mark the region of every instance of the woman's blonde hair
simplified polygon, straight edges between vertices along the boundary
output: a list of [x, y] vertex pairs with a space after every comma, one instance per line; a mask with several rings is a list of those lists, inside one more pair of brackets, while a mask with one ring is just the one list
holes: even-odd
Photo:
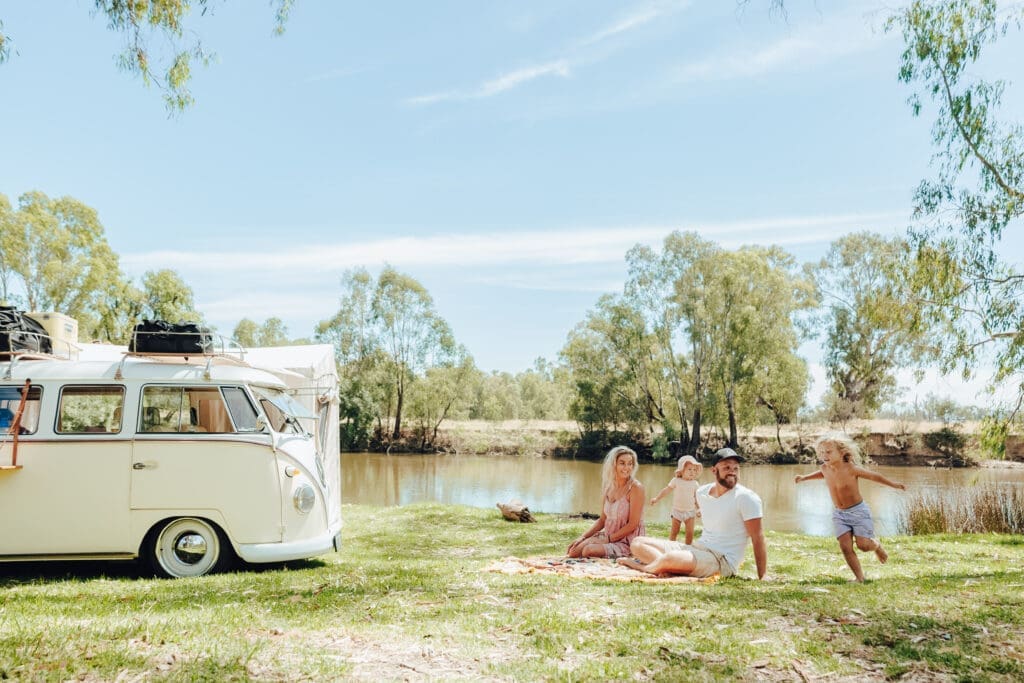
[[821, 435], [815, 443], [815, 452], [819, 451], [821, 446], [827, 443], [833, 443], [841, 454], [844, 461], [859, 464], [860, 460], [860, 449], [851, 437], [844, 433], [838, 432], [829, 432]]
[[609, 450], [604, 460], [602, 470], [602, 483], [604, 496], [608, 497], [615, 485], [615, 466], [618, 456], [622, 454], [630, 454], [633, 464], [630, 477], [634, 479], [638, 468], [638, 460], [637, 455], [633, 449], [625, 446], [615, 446]]

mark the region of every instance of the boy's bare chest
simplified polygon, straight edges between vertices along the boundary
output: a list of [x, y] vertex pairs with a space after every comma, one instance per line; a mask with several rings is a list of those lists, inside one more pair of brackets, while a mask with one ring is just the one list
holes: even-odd
[[822, 465], [821, 470], [824, 478], [829, 486], [841, 489], [856, 488], [857, 484], [856, 475], [851, 467]]

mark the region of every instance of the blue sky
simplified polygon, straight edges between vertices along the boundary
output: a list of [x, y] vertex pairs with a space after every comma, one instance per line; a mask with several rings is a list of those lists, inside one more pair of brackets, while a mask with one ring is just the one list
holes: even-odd
[[[910, 91], [896, 80], [901, 39], [883, 32], [883, 3], [788, 1], [788, 19], [769, 14], [767, 0], [739, 8], [732, 2], [639, 1], [356, 3], [298, 0], [282, 37], [273, 35], [273, 12], [268, 3], [227, 2], [188, 24], [217, 59], [193, 73], [194, 108], [169, 119], [160, 96], [114, 66], [123, 40], [92, 14], [90, 1], [68, 3], [2, 3], [0, 17], [17, 53], [0, 68], [0, 191], [13, 200], [28, 189], [75, 197], [97, 209], [111, 245], [133, 277], [155, 268], [175, 268], [193, 288], [199, 309], [225, 334], [242, 318], [282, 317], [293, 336], [309, 335], [316, 322], [336, 312], [343, 270], [362, 265], [375, 272], [386, 262], [419, 279], [431, 292], [438, 310], [484, 370], [523, 370], [539, 355], [554, 360], [568, 333], [602, 294], [622, 289], [625, 251], [636, 242], [658, 244], [670, 230], [694, 230], [728, 248], [751, 243], [784, 245], [801, 261], [820, 258], [831, 240], [856, 229], [893, 233], [909, 223], [913, 189], [929, 172], [931, 110], [914, 120], [905, 101]], [[992, 69], [1024, 62], [1020, 41], [1006, 41], [991, 59]], [[1011, 86], [1005, 109], [1019, 121], [1024, 102]], [[1023, 242], [1016, 234], [1005, 245], [1015, 255]]]

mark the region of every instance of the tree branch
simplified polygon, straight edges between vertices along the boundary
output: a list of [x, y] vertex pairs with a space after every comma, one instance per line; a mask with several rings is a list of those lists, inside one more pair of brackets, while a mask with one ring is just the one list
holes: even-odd
[[1024, 193], [1011, 186], [1003, 177], [1001, 173], [980, 150], [969, 134], [962, 120], [954, 113], [954, 98], [947, 74], [939, 63], [934, 51], [932, 51], [932, 61], [940, 75], [944, 90], [946, 102], [950, 109], [950, 114], [958, 132], [975, 157], [992, 175], [999, 187], [1009, 195], [1017, 199], [1024, 199]]

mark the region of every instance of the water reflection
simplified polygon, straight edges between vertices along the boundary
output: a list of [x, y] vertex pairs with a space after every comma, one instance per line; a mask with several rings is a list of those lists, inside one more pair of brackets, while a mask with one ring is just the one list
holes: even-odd
[[[517, 498], [535, 512], [570, 513], [600, 511], [600, 463], [535, 458], [414, 455], [389, 456], [380, 454], [348, 453], [342, 454], [342, 502], [371, 505], [392, 506], [427, 501], [486, 507]], [[794, 475], [814, 471], [812, 466], [743, 466], [741, 471], [741, 483], [758, 492], [765, 504], [765, 528], [780, 531], [797, 531], [813, 535], [832, 536], [831, 502], [823, 480], [794, 484]], [[941, 489], [1004, 481], [1024, 486], [1024, 470], [983, 469], [952, 470], [900, 467], [873, 468], [891, 479], [906, 483], [910, 492], [920, 488]], [[866, 480], [860, 488], [874, 515], [877, 533], [884, 536], [897, 533], [903, 492]], [[641, 465], [638, 475], [651, 499], [672, 477], [672, 467], [664, 465]], [[646, 516], [649, 521], [667, 522], [672, 498], [668, 496], [652, 508], [648, 506]], [[700, 480], [708, 483], [713, 477], [706, 468]]]

